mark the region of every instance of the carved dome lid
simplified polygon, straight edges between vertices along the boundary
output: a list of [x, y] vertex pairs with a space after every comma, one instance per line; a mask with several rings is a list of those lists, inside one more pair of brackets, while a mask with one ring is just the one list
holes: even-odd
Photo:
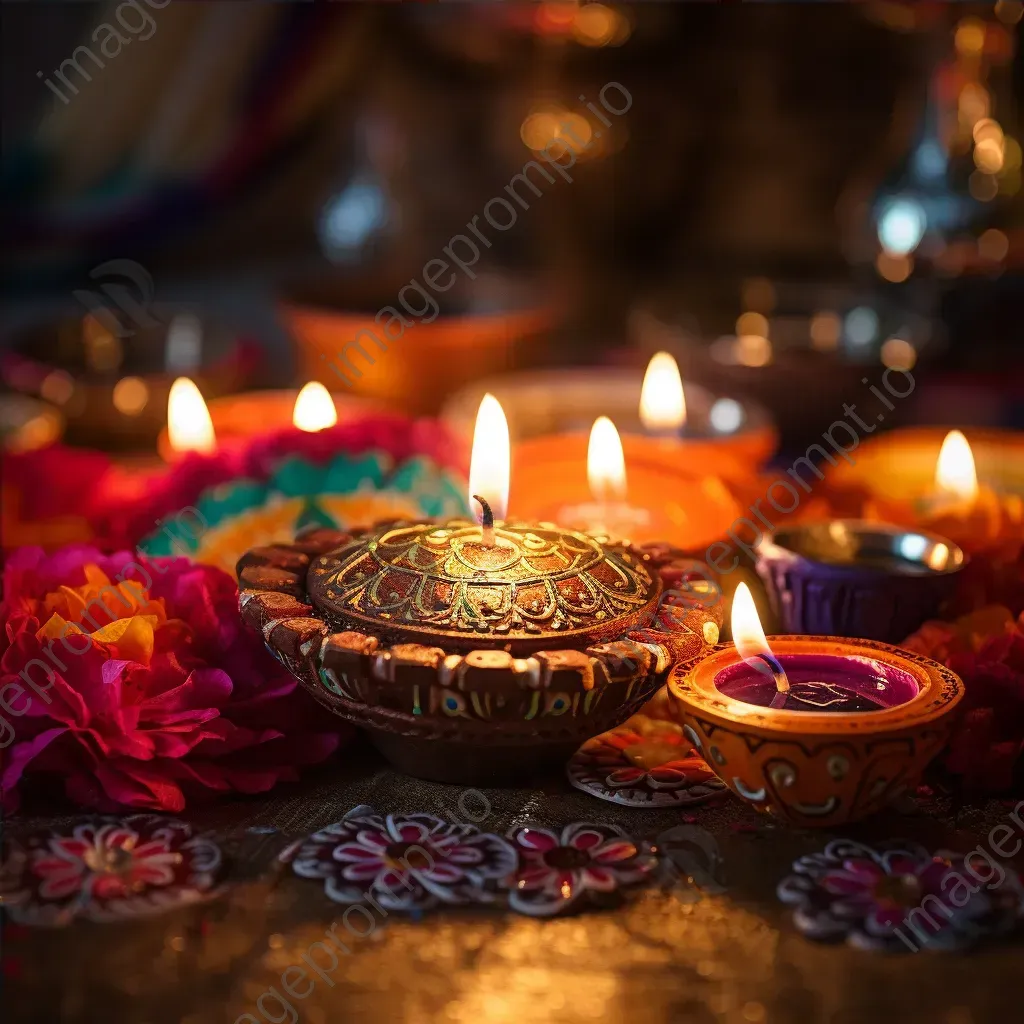
[[311, 601], [334, 627], [369, 632], [393, 642], [433, 644], [449, 651], [504, 647], [519, 655], [547, 648], [583, 647], [617, 637], [647, 622], [655, 612], [662, 587], [660, 576], [648, 569], [643, 555], [627, 545], [604, 543], [586, 534], [562, 530], [552, 525], [507, 523], [495, 528], [495, 545], [482, 545], [480, 527], [462, 519], [441, 524], [401, 523], [379, 527], [312, 561], [306, 581]]

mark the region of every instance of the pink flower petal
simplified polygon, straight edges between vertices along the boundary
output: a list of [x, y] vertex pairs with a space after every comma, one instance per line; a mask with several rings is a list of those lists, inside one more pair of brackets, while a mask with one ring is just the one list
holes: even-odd
[[383, 848], [370, 849], [357, 842], [348, 842], [334, 846], [332, 858], [339, 861], [364, 862], [371, 862], [380, 866], [383, 862]]
[[590, 866], [582, 869], [581, 878], [584, 885], [588, 888], [596, 891], [607, 892], [614, 891], [617, 887], [616, 878], [612, 871], [602, 867]]
[[538, 852], [547, 852], [559, 846], [559, 839], [555, 834], [547, 830], [532, 828], [525, 828], [518, 831], [515, 836], [515, 842], [519, 845]]
[[591, 850], [600, 845], [605, 840], [605, 836], [601, 833], [594, 830], [584, 829], [575, 833], [569, 841], [569, 845], [574, 848], [580, 850]]
[[345, 879], [352, 880], [365, 880], [375, 878], [382, 872], [382, 864], [379, 862], [368, 862], [350, 863], [346, 864], [342, 870], [342, 875]]
[[608, 842], [603, 846], [593, 851], [592, 856], [594, 861], [600, 864], [612, 864], [616, 862], [628, 860], [636, 855], [637, 849], [634, 843], [628, 840], [617, 838]]

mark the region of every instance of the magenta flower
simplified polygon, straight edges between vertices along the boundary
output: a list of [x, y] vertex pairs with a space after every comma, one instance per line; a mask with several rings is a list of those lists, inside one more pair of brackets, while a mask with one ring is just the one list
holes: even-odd
[[5, 696], [0, 784], [5, 807], [14, 809], [28, 783], [61, 790], [79, 805], [106, 812], [126, 807], [180, 812], [188, 801], [228, 792], [263, 793], [280, 781], [297, 779], [299, 767], [324, 761], [337, 747], [345, 725], [325, 715], [239, 619], [236, 582], [220, 570], [179, 559], [151, 559], [125, 551], [107, 556], [85, 545], [64, 548], [47, 557], [40, 548], [19, 548], [5, 565], [0, 613], [6, 628], [0, 636], [0, 693]]
[[657, 857], [643, 852], [630, 837], [616, 826], [576, 823], [567, 826], [559, 832], [537, 827], [518, 827], [508, 834], [520, 857], [517, 871], [505, 882], [509, 889], [509, 904], [512, 909], [534, 916], [551, 916], [578, 905], [584, 898], [605, 897], [624, 887], [643, 882], [651, 876], [657, 866]]

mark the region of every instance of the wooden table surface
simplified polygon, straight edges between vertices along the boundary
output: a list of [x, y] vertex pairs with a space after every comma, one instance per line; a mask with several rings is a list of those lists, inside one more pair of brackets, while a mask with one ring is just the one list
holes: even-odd
[[[297, 786], [280, 788], [271, 798], [235, 800], [180, 817], [214, 833], [227, 856], [227, 889], [212, 901], [125, 923], [78, 922], [59, 930], [6, 925], [4, 937], [4, 1020], [21, 1024], [229, 1024], [242, 1021], [443, 1024], [484, 1021], [496, 1024], [715, 1022], [730, 1024], [1000, 1024], [1020, 1019], [1022, 941], [1002, 940], [968, 953], [927, 952], [890, 956], [808, 941], [774, 893], [795, 857], [820, 850], [834, 834], [773, 827], [731, 797], [715, 806], [653, 811], [616, 807], [553, 780], [542, 790], [484, 790], [491, 811], [479, 826], [500, 833], [527, 820], [555, 825], [581, 820], [618, 824], [636, 836], [653, 836], [691, 816], [715, 838], [723, 861], [722, 892], [703, 891], [696, 885], [638, 891], [623, 907], [543, 920], [484, 909], [431, 912], [414, 919], [391, 912], [363, 939], [350, 939], [350, 952], [300, 1000], [281, 995], [281, 977], [345, 910], [326, 898], [321, 882], [295, 877], [276, 857], [291, 841], [340, 818], [355, 805], [368, 804], [383, 812], [448, 810], [452, 821], [461, 789], [396, 776], [367, 747], [356, 745], [345, 760]], [[918, 799], [842, 834], [866, 841], [908, 837], [932, 848], [972, 849], [1013, 809], [997, 802], [954, 810], [947, 800]], [[12, 837], [42, 825], [69, 823], [70, 817], [19, 817], [5, 822]]]

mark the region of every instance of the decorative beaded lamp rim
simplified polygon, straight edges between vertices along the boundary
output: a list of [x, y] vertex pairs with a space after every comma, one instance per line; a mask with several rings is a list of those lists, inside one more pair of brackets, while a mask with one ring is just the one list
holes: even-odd
[[545, 523], [531, 524], [512, 522], [496, 525], [494, 545], [484, 545], [476, 538], [479, 527], [465, 519], [440, 523], [394, 523], [374, 528], [311, 560], [306, 579], [306, 591], [319, 616], [332, 627], [370, 633], [394, 643], [427, 643], [449, 650], [495, 649], [522, 655], [541, 650], [582, 647], [613, 640], [647, 624], [654, 617], [664, 587], [659, 574], [647, 571], [644, 555], [625, 543], [605, 543], [589, 535]]
[[675, 665], [667, 678], [670, 692], [691, 711], [742, 727], [746, 731], [769, 737], [785, 734], [843, 735], [852, 736], [888, 732], [935, 722], [950, 712], [964, 695], [963, 682], [953, 671], [927, 657], [877, 641], [824, 636], [783, 635], [771, 637], [772, 652], [777, 655], [814, 653], [838, 656], [860, 656], [884, 661], [909, 674], [918, 685], [918, 693], [910, 700], [890, 708], [860, 712], [834, 713], [761, 708], [722, 693], [714, 682], [720, 671], [739, 660], [733, 644], [724, 644], [694, 665]]
[[[362, 711], [345, 698], [344, 686], [326, 686], [331, 693], [323, 692], [326, 650], [345, 651], [352, 670], [345, 685], [359, 685], [359, 678], [388, 680], [398, 665], [417, 664], [423, 685], [461, 686], [455, 676], [464, 670], [474, 673], [475, 685], [496, 694], [518, 692], [533, 695], [567, 687], [585, 700], [615, 683], [623, 701], [634, 703], [646, 696], [647, 681], [664, 678], [673, 662], [692, 665], [707, 647], [707, 628], [696, 629], [672, 616], [659, 628], [626, 630], [607, 642], [573, 648], [532, 650], [527, 657], [515, 657], [510, 651], [480, 648], [461, 653], [435, 645], [391, 644], [377, 632], [333, 631], [321, 612], [310, 605], [306, 587], [307, 569], [315, 558], [342, 545], [355, 534], [319, 527], [300, 535], [294, 542], [252, 549], [238, 561], [239, 605], [244, 622], [261, 633], [269, 649], [325, 703], [354, 720], [365, 717], [365, 698], [358, 698]], [[688, 571], [696, 563], [674, 550], [640, 549], [636, 552], [660, 579], [665, 568], [682, 563]], [[423, 721], [397, 715], [416, 733]], [[381, 708], [385, 718], [399, 713]]]

